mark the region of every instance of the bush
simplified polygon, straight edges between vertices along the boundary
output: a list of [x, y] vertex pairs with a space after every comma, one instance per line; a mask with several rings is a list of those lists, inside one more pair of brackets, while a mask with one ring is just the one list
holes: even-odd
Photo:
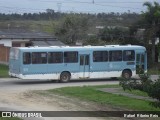
[[146, 74], [142, 74], [144, 75], [140, 75], [140, 81], [138, 82], [135, 80], [125, 79], [121, 79], [119, 85], [123, 87], [124, 91], [125, 90], [127, 89], [131, 91], [133, 89], [138, 89], [138, 90], [146, 92], [148, 95], [149, 96], [158, 100], [159, 102], [160, 100], [160, 77], [157, 81], [153, 82], [150, 78], [149, 80], [149, 76]]
[[143, 75], [138, 75], [140, 76], [140, 80], [142, 89], [141, 90], [148, 93], [149, 92], [151, 87], [153, 83], [151, 79], [148, 78], [151, 77], [147, 74], [141, 74]]
[[137, 89], [141, 91], [143, 91], [143, 89], [142, 82], [140, 82], [135, 79], [134, 80], [121, 78], [119, 83], [120, 87], [121, 85], [124, 91], [126, 90], [130, 90], [131, 91], [133, 89]]
[[159, 102], [160, 100], [160, 79], [158, 79], [155, 83], [148, 87], [149, 88], [148, 91], [146, 91], [149, 96], [153, 98], [156, 98]]
[[130, 90], [131, 92], [131, 83], [130, 79], [120, 78], [120, 80], [119, 85], [122, 86], [123, 90], [125, 91], [126, 90]]

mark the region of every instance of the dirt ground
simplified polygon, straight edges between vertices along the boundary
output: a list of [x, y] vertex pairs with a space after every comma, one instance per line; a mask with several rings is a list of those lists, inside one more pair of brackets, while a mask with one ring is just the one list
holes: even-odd
[[[26, 91], [28, 92], [13, 93], [12, 91], [12, 94], [0, 93], [1, 97], [0, 100], [0, 103], [4, 103], [5, 104], [1, 105], [0, 106], [11, 108], [13, 108], [10, 110], [14, 110], [33, 111], [97, 111], [101, 110], [112, 111], [123, 110], [123, 109], [116, 107], [114, 107], [109, 105], [103, 106], [105, 105], [99, 105], [93, 102], [80, 101], [79, 99], [66, 97], [67, 96], [61, 96], [53, 94], [46, 94], [46, 92], [44, 91], [37, 92], [33, 91]], [[76, 120], [118, 120], [124, 120], [124, 118], [110, 117], [68, 117], [63, 117], [63, 114], [62, 117], [49, 117], [34, 119], [36, 118], [26, 118], [23, 120]], [[137, 118], [132, 118], [132, 120], [136, 119], [137, 120]], [[1, 99], [2, 98], [3, 96], [3, 99]]]
[[[43, 94], [41, 91], [41, 94], [37, 94], [37, 92], [29, 91], [26, 92], [14, 93], [15, 92], [9, 93], [11, 92], [5, 93], [7, 92], [1, 92], [0, 95], [1, 96], [0, 101], [1, 105], [0, 103], [1, 108], [8, 108], [8, 110], [12, 110], [35, 111], [89, 111], [107, 110], [111, 111], [114, 110], [118, 110], [110, 106], [96, 105], [96, 104], [92, 102], [80, 101], [80, 100], [62, 96], [56, 95], [43, 95], [45, 94], [45, 90]], [[107, 119], [116, 120], [117, 118], [111, 117], [113, 118], [105, 117], [76, 117], [76, 119], [85, 120], [102, 120]], [[72, 120], [76, 120], [75, 119], [74, 117], [65, 117], [65, 119], [62, 115], [62, 118], [59, 117], [54, 119]], [[42, 119], [49, 120], [54, 118], [44, 118]], [[125, 119], [123, 118], [118, 118], [120, 119]]]

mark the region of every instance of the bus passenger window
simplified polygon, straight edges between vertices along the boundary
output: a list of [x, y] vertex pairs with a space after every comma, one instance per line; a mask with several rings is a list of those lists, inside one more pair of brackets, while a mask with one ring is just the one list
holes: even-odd
[[116, 50], [114, 51], [110, 51], [109, 54], [109, 60], [112, 61], [122, 61], [122, 51]]
[[46, 64], [47, 62], [47, 53], [45, 52], [33, 52], [32, 55], [32, 63], [35, 64]]
[[24, 54], [23, 52], [23, 64], [30, 64], [31, 62], [31, 54], [29, 52], [25, 52]]
[[62, 63], [63, 61], [63, 53], [61, 52], [49, 52], [48, 55], [48, 63]]
[[108, 61], [108, 51], [94, 51], [93, 54], [93, 62], [104, 62]]
[[84, 65], [84, 56], [80, 56], [80, 65]]
[[86, 55], [85, 60], [85, 65], [89, 65], [89, 55]]
[[71, 52], [64, 52], [64, 62], [67, 63], [77, 63], [78, 61], [78, 52], [74, 51], [69, 51]]
[[123, 60], [126, 61], [134, 61], [135, 59], [135, 51], [133, 50], [127, 50], [123, 51]]

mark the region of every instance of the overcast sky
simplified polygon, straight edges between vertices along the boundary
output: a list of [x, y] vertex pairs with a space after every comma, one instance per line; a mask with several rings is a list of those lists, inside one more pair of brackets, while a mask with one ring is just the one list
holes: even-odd
[[121, 12], [119, 13], [128, 12], [132, 12], [141, 13], [141, 11], [145, 11], [146, 9], [143, 5], [143, 4], [145, 1], [149, 1], [151, 2], [156, 1], [160, 3], [160, 0], [0, 0], [0, 13], [27, 13], [31, 12], [32, 13], [45, 12], [46, 9], [54, 9], [55, 11], [68, 12], [76, 12], [81, 13], [79, 12], [86, 13], [100, 13], [105, 12], [103, 13], [116, 12]]

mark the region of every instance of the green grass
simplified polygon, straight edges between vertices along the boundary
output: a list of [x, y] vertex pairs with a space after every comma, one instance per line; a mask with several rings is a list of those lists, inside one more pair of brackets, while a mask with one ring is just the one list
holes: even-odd
[[127, 93], [136, 95], [146, 97], [148, 97], [148, 94], [145, 92], [138, 90], [133, 90], [131, 91], [127, 90], [123, 91], [122, 89], [122, 91]]
[[[117, 86], [115, 85], [109, 86], [111, 85], [103, 85], [101, 86], [92, 86], [74, 87], [69, 87], [59, 88], [55, 89], [47, 90], [48, 94], [58, 94], [62, 95], [67, 96], [78, 98], [82, 100], [95, 102], [99, 104], [108, 105], [112, 105], [114, 107], [119, 107], [123, 109], [140, 110], [156, 111], [160, 111], [160, 108], [156, 108], [151, 105], [149, 101], [135, 99], [120, 95], [110, 94], [111, 93], [102, 92], [96, 89], [99, 88], [114, 87], [118, 87], [118, 84]], [[133, 94], [142, 94], [142, 93], [135, 91], [137, 92], [133, 92]]]
[[9, 69], [7, 65], [4, 65], [0, 64], [0, 78], [9, 77], [8, 72]]

